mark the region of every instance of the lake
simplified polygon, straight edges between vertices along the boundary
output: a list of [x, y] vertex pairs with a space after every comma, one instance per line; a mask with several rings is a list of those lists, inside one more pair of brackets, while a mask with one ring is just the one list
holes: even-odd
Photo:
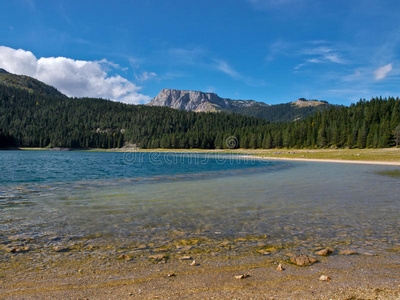
[[70, 243], [89, 243], [99, 247], [110, 246], [130, 248], [143, 244], [147, 247], [169, 247], [181, 241], [199, 241], [204, 246], [215, 250], [215, 245], [225, 240], [247, 240], [238, 248], [245, 252], [248, 247], [256, 247], [261, 239], [274, 246], [302, 249], [324, 245], [336, 246], [347, 245], [367, 251], [387, 251], [399, 245], [400, 236], [399, 229], [400, 188], [399, 179], [379, 175], [374, 172], [396, 168], [389, 166], [311, 162], [271, 161], [231, 154], [203, 154], [142, 152], [26, 151], [0, 151], [0, 243], [19, 242], [28, 244], [45, 249], [57, 244]]

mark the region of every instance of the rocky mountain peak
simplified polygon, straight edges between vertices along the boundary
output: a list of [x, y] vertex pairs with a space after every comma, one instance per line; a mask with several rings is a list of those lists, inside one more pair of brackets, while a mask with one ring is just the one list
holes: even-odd
[[291, 103], [294, 105], [301, 108], [302, 107], [317, 106], [327, 104], [327, 102], [326, 101], [312, 100], [308, 100], [304, 98], [299, 98], [299, 99]]
[[181, 110], [201, 112], [214, 111], [218, 111], [226, 109], [241, 107], [260, 106], [267, 106], [267, 104], [250, 100], [233, 100], [219, 97], [216, 93], [207, 93], [199, 91], [182, 90], [172, 89], [163, 89], [159, 94], [148, 103], [149, 106], [164, 106]]

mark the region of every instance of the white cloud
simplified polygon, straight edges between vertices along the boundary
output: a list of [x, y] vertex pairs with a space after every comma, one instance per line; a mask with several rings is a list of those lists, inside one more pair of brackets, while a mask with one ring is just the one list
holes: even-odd
[[340, 64], [344, 64], [343, 58], [342, 60], [339, 55], [335, 53], [330, 53], [332, 54], [327, 54], [324, 56], [324, 60], [325, 58], [326, 60], [331, 62]]
[[323, 62], [319, 59], [317, 58], [314, 58], [310, 59], [305, 60], [310, 63], [319, 63]]
[[216, 88], [213, 86], [208, 86], [205, 91], [208, 93], [215, 93], [216, 92]]
[[284, 55], [286, 56], [289, 54], [288, 53], [292, 52], [293, 48], [295, 45], [292, 43], [281, 40], [278, 40], [270, 45], [269, 48], [269, 53], [266, 57], [266, 61], [268, 62], [272, 61], [278, 56]]
[[221, 71], [226, 74], [230, 76], [235, 79], [240, 79], [242, 76], [230, 66], [227, 62], [220, 60], [216, 60], [216, 66], [215, 66], [217, 70]]
[[[312, 56], [306, 60], [307, 63], [322, 63], [327, 62], [341, 64], [345, 64], [345, 62], [335, 50], [329, 47], [325, 46], [321, 46], [314, 48], [310, 48], [304, 49], [300, 51], [300, 55]], [[300, 67], [305, 65], [305, 63], [301, 64], [296, 67], [297, 69]]]
[[222, 60], [217, 60], [216, 58], [214, 68], [228, 75], [234, 79], [236, 80], [240, 80], [249, 86], [256, 87], [264, 86], [267, 84], [262, 80], [255, 79], [249, 76], [244, 76], [235, 70], [226, 62]]
[[[359, 70], [355, 70], [352, 74], [344, 76], [342, 79], [342, 80], [346, 82], [347, 81], [355, 81], [361, 79], [361, 78], [364, 74], [366, 72], [362, 72]], [[365, 79], [364, 77], [363, 79]]]
[[159, 76], [156, 73], [152, 72], [143, 72], [142, 74], [138, 75], [135, 74], [136, 81], [137, 80], [141, 82], [147, 81], [153, 79], [153, 78], [157, 78]]
[[128, 58], [130, 66], [134, 69], [137, 69], [141, 66], [139, 66], [143, 61], [143, 59], [141, 59], [133, 57], [130, 57]]
[[168, 61], [174, 65], [180, 64], [189, 65], [197, 65], [203, 63], [203, 61], [206, 56], [206, 50], [199, 46], [193, 46], [195, 47], [187, 48], [175, 48], [169, 49], [168, 54], [169, 58], [171, 59]]
[[[193, 67], [222, 72], [235, 80], [241, 81], [247, 85], [252, 86], [264, 86], [265, 82], [262, 80], [258, 80], [248, 76], [244, 75], [233, 68], [229, 63], [224, 60], [217, 58], [206, 49], [200, 46], [192, 46], [188, 48], [172, 48], [164, 52], [166, 62], [174, 66], [178, 66]], [[175, 67], [174, 72], [163, 75], [157, 76], [158, 80], [172, 79], [172, 78], [184, 76], [190, 76], [187, 72], [177, 71]]]
[[332, 63], [345, 65], [349, 64], [349, 61], [343, 57], [343, 52], [335, 47], [331, 46], [329, 41], [321, 40], [314, 40], [303, 43], [295, 42], [287, 42], [283, 40], [278, 40], [270, 45], [269, 52], [266, 57], [266, 62], [270, 62], [279, 56], [284, 56], [289, 58], [298, 60], [297, 64], [294, 68], [294, 70], [298, 70], [304, 67], [317, 64], [327, 64]]
[[[297, 70], [309, 64], [333, 63], [340, 64], [346, 64], [346, 62], [336, 50], [326, 46], [320, 46], [313, 48], [308, 48], [300, 50], [296, 55], [301, 56], [305, 56], [309, 57], [301, 63], [294, 67], [294, 70]], [[312, 41], [311, 44], [321, 44], [326, 42], [320, 41]]]
[[19, 49], [18, 50], [3, 46], [0, 46], [0, 67], [12, 73], [25, 75], [33, 77], [55, 87], [63, 93], [69, 96], [84, 97], [97, 97], [134, 104], [143, 103], [151, 99], [150, 97], [139, 93], [140, 87], [119, 75], [110, 76], [108, 73], [113, 69], [121, 69], [118, 65], [104, 59], [99, 61], [93, 61], [75, 60], [70, 58], [60, 57], [44, 57], [37, 59], [32, 52]]
[[388, 64], [384, 66], [380, 67], [374, 71], [375, 79], [376, 80], [378, 81], [384, 79], [388, 74], [388, 73], [392, 71], [393, 64], [391, 63]]

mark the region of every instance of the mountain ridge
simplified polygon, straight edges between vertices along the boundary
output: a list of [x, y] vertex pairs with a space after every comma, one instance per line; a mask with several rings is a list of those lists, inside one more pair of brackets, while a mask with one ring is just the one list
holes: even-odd
[[252, 100], [234, 100], [227, 98], [221, 98], [215, 93], [208, 93], [200, 91], [183, 90], [173, 89], [162, 89], [159, 94], [146, 104], [149, 106], [167, 106], [171, 108], [189, 111], [202, 112], [215, 111], [237, 107], [260, 106], [269, 106], [263, 102], [259, 102]]
[[170, 89], [162, 89], [159, 94], [146, 104], [149, 106], [162, 106], [180, 110], [199, 112], [219, 112], [234, 113], [266, 119], [267, 121], [276, 122], [288, 122], [303, 119], [317, 112], [325, 109], [331, 106], [328, 102], [317, 100], [308, 100], [301, 98], [295, 101], [287, 103], [270, 105], [262, 102], [251, 100], [235, 100], [228, 98], [221, 98], [215, 93], [208, 93], [197, 91]]

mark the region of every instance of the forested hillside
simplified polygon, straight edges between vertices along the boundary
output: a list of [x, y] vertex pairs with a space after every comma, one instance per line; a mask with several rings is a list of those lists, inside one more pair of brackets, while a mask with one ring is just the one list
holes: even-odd
[[254, 106], [238, 108], [231, 108], [230, 110], [226, 110], [226, 112], [231, 113], [236, 113], [248, 116], [260, 118], [267, 120], [271, 122], [288, 122], [306, 119], [308, 117], [314, 115], [318, 111], [322, 111], [332, 106], [327, 103], [323, 103], [317, 106], [311, 106], [299, 107], [292, 103], [285, 103], [283, 104], [279, 104], [268, 106]]
[[150, 107], [142, 105], [130, 105], [99, 99], [85, 99], [44, 96], [21, 89], [0, 85], [0, 130], [3, 136], [3, 148], [7, 134], [9, 143], [13, 138], [16, 142], [7, 146], [42, 147], [68, 147], [73, 148], [88, 147], [111, 148], [122, 147], [126, 141], [143, 148], [211, 148], [218, 147], [223, 148], [225, 136], [236, 134], [245, 136], [267, 124], [265, 120], [236, 115], [187, 112], [164, 107]]
[[306, 120], [288, 123], [269, 123], [264, 120], [235, 114], [215, 113], [198, 113], [176, 110], [164, 107], [151, 107], [140, 105], [129, 105], [100, 99], [72, 98], [43, 94], [0, 84], [0, 147], [57, 147], [80, 148], [113, 148], [122, 147], [126, 141], [142, 148], [227, 148], [231, 147], [252, 148], [273, 148], [286, 147], [290, 148], [339, 147], [359, 148], [372, 147], [389, 147], [395, 145], [396, 137], [400, 140], [400, 102], [398, 98], [364, 100], [348, 107], [332, 107], [307, 118]]
[[391, 97], [390, 99], [374, 98], [369, 101], [362, 100], [348, 107], [331, 107], [330, 109], [319, 112], [303, 121], [283, 124], [268, 124], [267, 143], [264, 147], [294, 147], [299, 148], [303, 147], [312, 148], [316, 147], [321, 148], [329, 147], [370, 148], [381, 148], [394, 146], [396, 142], [400, 139], [400, 99]]

